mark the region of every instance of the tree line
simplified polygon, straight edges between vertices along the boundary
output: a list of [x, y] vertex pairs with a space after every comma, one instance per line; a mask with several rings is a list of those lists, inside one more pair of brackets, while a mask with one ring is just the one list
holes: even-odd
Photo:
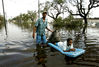
[[0, 30], [4, 25], [4, 18], [1, 14], [0, 17]]
[[29, 11], [26, 13], [20, 14], [20, 15], [13, 18], [9, 19], [10, 22], [14, 22], [21, 23], [31, 22], [31, 23], [36, 21], [37, 17], [37, 12], [35, 11]]
[[95, 8], [99, 7], [99, 0], [54, 0], [51, 2], [47, 1], [44, 5], [42, 2], [41, 7], [42, 11], [47, 11], [48, 12], [48, 16], [52, 18], [53, 20], [57, 22], [58, 18], [63, 14], [63, 15], [67, 15], [68, 14], [74, 16], [78, 16], [84, 20], [84, 22], [83, 27], [84, 25], [83, 34], [86, 28], [88, 23], [87, 19], [90, 14], [90, 11]]
[[[46, 11], [47, 11], [47, 15], [53, 19], [53, 22], [52, 20], [54, 27], [61, 27], [65, 26], [70, 27], [70, 23], [71, 25], [71, 27], [76, 27], [78, 24], [78, 26], [82, 24], [83, 28], [84, 26], [83, 32], [84, 32], [86, 28], [88, 23], [87, 19], [90, 14], [90, 11], [94, 8], [99, 7], [99, 1], [97, 0], [53, 0], [52, 2], [48, 1], [45, 2], [47, 3], [41, 3], [40, 5], [40, 9], [41, 11], [39, 12]], [[35, 22], [37, 18], [37, 12], [30, 11], [29, 10], [27, 14], [21, 14], [18, 16], [11, 19], [10, 20], [10, 21], [21, 22], [21, 23], [24, 22], [29, 22], [27, 21]], [[81, 19], [79, 20], [74, 17], [76, 16], [80, 16], [78, 17], [82, 18], [82, 20]], [[65, 15], [70, 15], [66, 17]], [[83, 22], [81, 21], [83, 20], [85, 21]], [[72, 26], [73, 25], [75, 26]]]

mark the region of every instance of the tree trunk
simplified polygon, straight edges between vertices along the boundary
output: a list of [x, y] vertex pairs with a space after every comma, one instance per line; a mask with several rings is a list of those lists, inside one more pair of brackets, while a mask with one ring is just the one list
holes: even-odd
[[87, 19], [88, 18], [84, 17], [84, 23], [83, 32], [82, 32], [84, 35], [87, 27], [88, 21], [87, 23]]

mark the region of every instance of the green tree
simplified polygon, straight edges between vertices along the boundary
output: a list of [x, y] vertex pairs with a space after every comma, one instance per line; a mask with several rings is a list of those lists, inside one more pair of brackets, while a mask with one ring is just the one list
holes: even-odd
[[31, 31], [33, 28], [33, 26], [36, 21], [37, 17], [37, 13], [34, 11], [29, 11], [26, 13], [20, 14], [20, 15], [15, 17], [11, 19], [9, 19], [10, 22], [14, 22], [14, 24], [15, 24], [22, 28], [23, 29], [27, 29]]
[[[71, 13], [73, 15], [77, 15], [83, 18], [85, 23], [84, 30], [83, 28], [83, 33], [84, 33], [87, 26], [88, 20], [87, 22], [87, 18], [91, 10], [92, 9], [98, 7], [99, 7], [99, 0], [69, 0], [69, 3], [68, 9], [69, 13]], [[75, 9], [70, 9], [70, 6], [74, 6], [72, 7], [76, 9], [74, 10]], [[76, 12], [76, 13], [75, 14], [75, 12]], [[67, 1], [68, 1], [68, 0], [67, 0]]]
[[32, 12], [34, 11], [28, 11], [28, 15], [32, 22], [35, 22], [37, 17], [37, 12], [36, 11]]
[[44, 4], [41, 4], [41, 11], [47, 11], [48, 16], [55, 20], [56, 21], [58, 17], [62, 14], [67, 11], [66, 3], [65, 0], [54, 0], [51, 2], [48, 1], [45, 3], [45, 6], [43, 6]]
[[[99, 7], [99, 1], [97, 0], [69, 0], [69, 3], [74, 7], [77, 9], [75, 14], [73, 9], [69, 9], [69, 12], [73, 15], [78, 15], [82, 17], [84, 20], [86, 25], [88, 23], [87, 20], [88, 15], [91, 9], [98, 7]], [[69, 8], [69, 7], [68, 6], [68, 8]], [[72, 11], [72, 12], [71, 13], [71, 11]]]
[[63, 20], [65, 24], [65, 27], [68, 28], [77, 29], [78, 28], [82, 28], [83, 24], [82, 22], [84, 22], [82, 20], [78, 18], [74, 18], [73, 15], [69, 15], [68, 17]]
[[54, 19], [53, 23], [53, 27], [56, 29], [64, 28], [69, 29], [79, 29], [77, 28], [81, 29], [82, 27], [82, 20], [78, 18], [75, 18], [71, 15], [70, 15], [66, 18], [62, 19], [62, 17], [58, 17], [56, 21]]
[[0, 17], [0, 30], [4, 25], [4, 18], [1, 14]]
[[31, 11], [28, 11], [28, 13], [20, 14], [20, 15], [15, 17], [9, 20], [11, 21], [20, 22], [20, 23], [24, 23], [29, 21], [30, 22], [35, 22], [37, 17], [37, 13], [34, 11], [35, 12]]
[[3, 23], [4, 22], [4, 18], [1, 14], [0, 16], [0, 23]]
[[63, 28], [64, 26], [64, 22], [62, 18], [63, 17], [58, 17], [57, 20], [53, 20], [53, 24], [52, 22], [54, 28], [57, 29]]

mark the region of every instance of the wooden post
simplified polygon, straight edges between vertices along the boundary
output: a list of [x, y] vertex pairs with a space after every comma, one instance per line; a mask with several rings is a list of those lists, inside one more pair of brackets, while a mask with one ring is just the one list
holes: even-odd
[[4, 22], [6, 35], [7, 35], [7, 29], [5, 16], [5, 12], [4, 5], [4, 1], [2, 0], [2, 5], [4, 18]]
[[38, 0], [38, 18], [40, 18], [40, 0]]

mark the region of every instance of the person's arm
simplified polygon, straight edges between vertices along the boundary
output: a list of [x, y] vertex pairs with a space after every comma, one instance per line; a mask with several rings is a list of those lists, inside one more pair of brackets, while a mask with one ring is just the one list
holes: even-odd
[[73, 48], [68, 51], [75, 51], [75, 49]]
[[35, 34], [36, 30], [39, 25], [40, 19], [38, 19], [35, 24], [33, 28], [33, 38], [35, 38]]
[[69, 50], [65, 50], [64, 52], [76, 51], [75, 50], [73, 46], [73, 44], [71, 45]]
[[75, 51], [74, 46], [73, 48], [73, 43], [70, 48], [70, 51]]
[[63, 51], [65, 52], [75, 51], [75, 50], [73, 47], [72, 49], [66, 50]]
[[62, 50], [65, 52], [70, 52], [70, 48], [69, 50]]
[[34, 25], [33, 30], [33, 40], [35, 37], [36, 27]]
[[47, 30], [52, 32], [54, 31], [50, 30], [47, 26], [46, 28]]

